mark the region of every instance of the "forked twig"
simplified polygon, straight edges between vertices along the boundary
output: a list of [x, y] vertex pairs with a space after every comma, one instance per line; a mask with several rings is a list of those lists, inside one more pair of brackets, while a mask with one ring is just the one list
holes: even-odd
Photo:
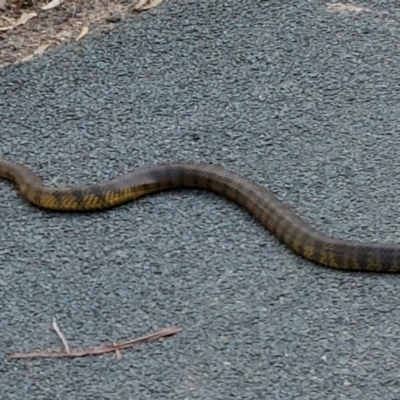
[[[65, 346], [66, 340], [63, 346], [70, 351], [65, 350], [63, 351], [43, 351], [24, 353], [16, 353], [9, 356], [10, 359], [42, 358], [55, 357], [82, 357], [92, 355], [98, 355], [113, 352], [117, 354], [118, 360], [121, 356], [120, 350], [130, 348], [145, 343], [153, 342], [162, 338], [174, 335], [182, 331], [184, 329], [177, 327], [171, 327], [134, 339], [118, 343], [109, 344], [93, 348], [86, 349], [72, 350]], [[57, 334], [61, 337], [64, 336], [60, 333], [59, 329]]]

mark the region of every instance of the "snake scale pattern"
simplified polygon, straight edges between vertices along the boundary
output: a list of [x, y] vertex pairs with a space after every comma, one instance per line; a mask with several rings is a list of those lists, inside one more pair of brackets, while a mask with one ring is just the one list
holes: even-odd
[[0, 177], [12, 181], [17, 185], [22, 196], [30, 202], [42, 209], [62, 211], [90, 211], [107, 209], [152, 193], [179, 188], [194, 188], [208, 190], [223, 196], [243, 207], [268, 230], [281, 240], [291, 250], [309, 260], [328, 267], [350, 271], [400, 272], [400, 245], [393, 244], [367, 243], [332, 238], [316, 230], [282, 202], [271, 192], [262, 186], [216, 165], [201, 163], [166, 163], [140, 167], [131, 172], [108, 181], [85, 186], [54, 188], [45, 186], [41, 178], [25, 166], [12, 161], [0, 159]]

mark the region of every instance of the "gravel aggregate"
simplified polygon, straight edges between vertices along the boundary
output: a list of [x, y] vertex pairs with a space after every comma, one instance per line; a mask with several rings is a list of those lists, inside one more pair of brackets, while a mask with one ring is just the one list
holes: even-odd
[[[200, 191], [176, 191], [146, 198], [114, 210], [96, 214], [69, 215], [39, 211], [21, 199], [11, 184], [0, 182], [0, 226], [0, 375], [1, 399], [329, 399], [400, 399], [400, 276], [344, 273], [316, 266], [291, 253], [241, 209], [222, 198]], [[399, 126], [400, 104], [400, 9], [397, 1], [369, 1], [361, 12], [336, 11], [324, 1], [194, 0], [169, 0], [152, 11], [135, 16], [109, 33], [94, 33], [81, 42], [66, 44], [34, 61], [0, 71], [0, 155], [27, 164], [52, 185], [76, 184], [109, 178], [140, 165], [171, 160], [198, 160], [217, 163], [264, 184], [317, 228], [335, 237], [400, 243], [400, 135]], [[127, 339], [170, 326], [181, 326], [185, 330], [177, 336], [125, 352], [120, 362], [112, 355], [74, 359], [7, 360], [9, 353], [61, 347], [51, 325], [54, 316], [72, 347], [84, 347]]]

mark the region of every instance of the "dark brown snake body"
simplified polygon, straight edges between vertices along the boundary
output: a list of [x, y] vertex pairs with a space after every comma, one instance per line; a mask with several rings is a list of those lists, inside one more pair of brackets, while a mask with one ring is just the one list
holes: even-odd
[[331, 238], [316, 230], [303, 220], [273, 194], [262, 186], [218, 166], [200, 163], [171, 163], [140, 167], [129, 173], [108, 181], [86, 186], [58, 188], [46, 187], [38, 176], [28, 168], [20, 164], [5, 160], [0, 160], [0, 177], [13, 181], [18, 185], [20, 193], [29, 201], [40, 208], [62, 211], [81, 211], [100, 210], [116, 206], [152, 193], [179, 188], [200, 188], [217, 193], [241, 205], [268, 230], [275, 235], [292, 250], [305, 258], [326, 266], [342, 270], [374, 271], [383, 272], [400, 272], [400, 245], [373, 243], [365, 243]]

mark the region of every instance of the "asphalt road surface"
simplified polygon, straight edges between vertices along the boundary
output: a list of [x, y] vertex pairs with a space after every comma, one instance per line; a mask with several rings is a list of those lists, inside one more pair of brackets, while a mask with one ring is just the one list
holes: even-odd
[[[1, 399], [361, 399], [400, 399], [400, 275], [345, 273], [319, 267], [291, 253], [239, 207], [215, 195], [199, 191], [176, 191], [149, 197], [105, 213], [75, 215], [43, 212], [22, 201], [12, 184], [0, 182], [0, 375]], [[363, 3], [358, 10], [340, 11], [323, 1], [189, 1], [170, 0], [150, 12], [134, 16], [111, 33], [95, 34], [81, 42], [68, 44], [32, 62], [0, 71], [0, 155], [29, 165], [51, 185], [92, 182], [112, 177], [140, 165], [171, 160], [198, 160], [220, 164], [264, 184], [317, 228], [332, 236], [372, 241], [400, 242], [400, 8], [397, 1]], [[72, 348], [83, 348], [132, 338], [172, 326], [181, 326], [184, 331], [174, 337], [123, 352], [121, 361], [114, 354], [72, 359], [7, 360], [10, 353], [62, 348], [51, 326], [54, 317]]]

